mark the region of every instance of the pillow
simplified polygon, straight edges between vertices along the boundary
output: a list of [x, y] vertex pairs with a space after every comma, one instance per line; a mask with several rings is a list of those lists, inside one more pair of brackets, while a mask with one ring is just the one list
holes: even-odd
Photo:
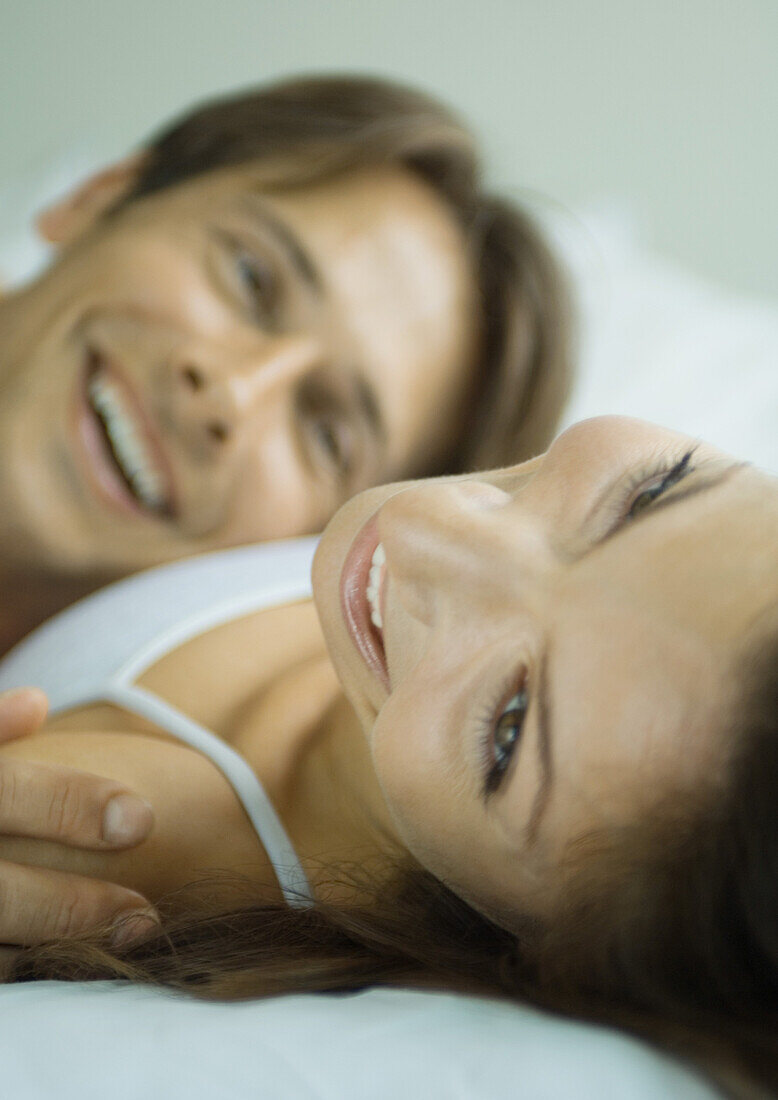
[[571, 275], [578, 332], [579, 374], [562, 427], [584, 418], [609, 412], [630, 415], [695, 435], [778, 474], [778, 304], [757, 300], [717, 287], [654, 253], [644, 245], [636, 217], [623, 207], [612, 203], [589, 206], [575, 215], [539, 211], [539, 218]]
[[151, 989], [108, 983], [73, 985], [51, 982], [0, 988], [0, 1055], [4, 1094], [22, 1100], [136, 1100], [140, 1097], [174, 1100], [336, 1100], [501, 1100], [569, 1100], [714, 1100], [714, 1093], [691, 1073], [636, 1042], [605, 1030], [554, 1019], [535, 1011], [488, 1000], [444, 994], [377, 989], [353, 995], [297, 995], [259, 1002], [220, 1004], [197, 1002]]
[[82, 148], [47, 157], [44, 165], [31, 165], [11, 178], [0, 180], [0, 290], [24, 282], [45, 266], [50, 254], [50, 247], [35, 233], [34, 224], [37, 214], [53, 201], [68, 193], [79, 180], [86, 177], [100, 165], [93, 154]]

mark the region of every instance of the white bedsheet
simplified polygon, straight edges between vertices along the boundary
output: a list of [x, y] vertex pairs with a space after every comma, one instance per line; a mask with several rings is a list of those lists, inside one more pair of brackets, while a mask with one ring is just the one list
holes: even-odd
[[705, 439], [727, 451], [778, 474], [778, 302], [751, 299], [707, 282], [646, 248], [635, 217], [612, 203], [590, 207], [576, 215], [544, 215], [543, 223], [552, 235], [572, 275], [579, 332], [579, 376], [562, 426], [590, 416], [613, 412], [638, 417]]
[[30, 1100], [157, 1100], [406, 1100], [708, 1100], [715, 1094], [690, 1073], [633, 1041], [605, 1031], [551, 1019], [536, 1012], [493, 1002], [432, 993], [375, 990], [351, 996], [295, 996], [257, 1003], [219, 1005], [196, 1002], [145, 989], [98, 984], [79, 988], [59, 982], [0, 989], [2, 1095]]

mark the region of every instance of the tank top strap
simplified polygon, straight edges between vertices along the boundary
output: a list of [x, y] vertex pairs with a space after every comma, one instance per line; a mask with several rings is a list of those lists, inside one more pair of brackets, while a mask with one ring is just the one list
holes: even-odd
[[134, 684], [113, 683], [102, 693], [104, 699], [158, 725], [211, 760], [225, 776], [244, 808], [272, 864], [285, 900], [290, 907], [304, 907], [312, 903], [313, 897], [308, 880], [292, 843], [277, 813], [258, 778], [243, 757], [210, 730], [198, 723], [158, 696]]
[[157, 660], [191, 638], [248, 613], [310, 596], [310, 568], [317, 539], [305, 538], [222, 550], [159, 566], [120, 581], [81, 600], [36, 629], [0, 660], [0, 690], [30, 684], [43, 688], [49, 698], [51, 715], [98, 702], [112, 702], [149, 720], [206, 755], [222, 771], [244, 807], [273, 866], [285, 898], [290, 905], [306, 905], [313, 895], [295, 850], [262, 785], [243, 757], [213, 733], [137, 683], [137, 678]]

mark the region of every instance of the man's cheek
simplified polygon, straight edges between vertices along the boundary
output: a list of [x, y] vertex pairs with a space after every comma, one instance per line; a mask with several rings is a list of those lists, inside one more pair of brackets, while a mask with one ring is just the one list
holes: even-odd
[[215, 336], [222, 332], [225, 325], [235, 324], [226, 299], [219, 296], [216, 277], [211, 272], [208, 257], [186, 240], [174, 241], [160, 240], [152, 236], [135, 236], [128, 232], [106, 246], [101, 265], [104, 288], [139, 309], [148, 312], [149, 317], [182, 328], [188, 335]]

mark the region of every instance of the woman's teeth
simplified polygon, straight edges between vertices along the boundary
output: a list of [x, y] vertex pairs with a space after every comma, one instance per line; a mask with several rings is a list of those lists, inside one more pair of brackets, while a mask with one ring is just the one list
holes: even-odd
[[371, 611], [370, 620], [378, 630], [382, 630], [383, 625], [380, 607], [380, 597], [382, 573], [386, 558], [383, 546], [380, 542], [376, 547], [371, 560], [371, 565], [368, 578], [368, 583], [366, 595]]
[[116, 461], [130, 487], [141, 503], [151, 510], [160, 511], [165, 510], [166, 502], [163, 478], [157, 470], [142, 435], [124, 401], [120, 390], [102, 373], [92, 375], [88, 385], [89, 400], [105, 431]]

